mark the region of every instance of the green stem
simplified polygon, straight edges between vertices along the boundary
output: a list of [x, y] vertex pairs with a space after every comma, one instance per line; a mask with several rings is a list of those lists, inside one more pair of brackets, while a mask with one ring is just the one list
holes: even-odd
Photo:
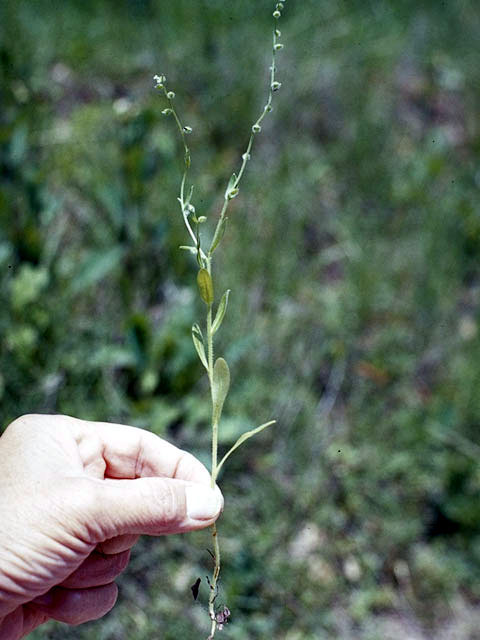
[[[207, 356], [208, 372], [212, 401], [212, 441], [211, 464], [211, 485], [214, 489], [217, 475], [218, 439], [218, 424], [213, 417], [213, 376], [214, 356], [213, 343], [212, 320], [212, 304], [209, 304], [207, 314]], [[215, 564], [210, 585], [209, 604], [209, 614], [211, 621], [211, 627], [209, 640], [213, 640], [216, 630], [217, 624], [215, 614], [215, 597], [217, 589], [217, 584], [220, 571], [221, 556], [216, 523], [211, 527]], [[207, 259], [207, 270], [211, 276], [211, 258]]]
[[[260, 125], [267, 113], [271, 111], [272, 107], [273, 95], [275, 79], [276, 65], [276, 50], [277, 40], [276, 23], [273, 30], [272, 62], [270, 69], [270, 86], [267, 101], [261, 114], [254, 125]], [[222, 231], [223, 222], [227, 211], [230, 200], [226, 197], [217, 223], [212, 241], [207, 255], [210, 258], [213, 252], [213, 248], [217, 246], [218, 237]], [[255, 135], [252, 130], [246, 150], [242, 156], [242, 164], [236, 179], [231, 188], [237, 188], [243, 176], [250, 154], [252, 148]]]

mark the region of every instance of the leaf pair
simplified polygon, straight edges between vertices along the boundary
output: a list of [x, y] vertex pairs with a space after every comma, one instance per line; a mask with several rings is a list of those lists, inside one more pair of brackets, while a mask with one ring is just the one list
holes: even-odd
[[[192, 327], [192, 337], [195, 348], [200, 359], [205, 368], [208, 370], [208, 361], [206, 356], [204, 339], [203, 334], [199, 325], [196, 322]], [[223, 295], [217, 310], [211, 329], [213, 335], [218, 331], [223, 321], [227, 309], [230, 290], [227, 290]]]

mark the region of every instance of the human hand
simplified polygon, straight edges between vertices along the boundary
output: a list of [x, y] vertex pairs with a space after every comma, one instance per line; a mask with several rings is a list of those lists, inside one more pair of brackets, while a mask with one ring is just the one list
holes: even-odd
[[197, 459], [147, 431], [123, 425], [84, 421], [65, 416], [27, 415], [12, 422], [0, 439], [0, 637], [4, 640], [18, 640], [49, 619], [76, 624], [101, 617], [113, 607], [117, 596], [114, 580], [127, 565], [131, 548], [140, 534], [159, 535], [185, 532], [202, 528], [213, 523], [221, 511], [223, 499], [218, 487], [211, 490], [209, 472]]

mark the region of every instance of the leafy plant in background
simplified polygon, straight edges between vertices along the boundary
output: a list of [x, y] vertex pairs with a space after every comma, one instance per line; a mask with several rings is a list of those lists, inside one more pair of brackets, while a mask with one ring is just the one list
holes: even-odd
[[[201, 362], [207, 371], [211, 397], [211, 482], [214, 487], [220, 471], [229, 456], [246, 440], [275, 423], [274, 419], [242, 434], [218, 463], [218, 433], [223, 406], [230, 387], [230, 372], [226, 360], [221, 357], [214, 359], [214, 336], [222, 324], [227, 310], [230, 290], [225, 291], [217, 306], [215, 316], [213, 312], [215, 299], [213, 273], [213, 255], [223, 239], [228, 220], [227, 213], [230, 202], [239, 195], [239, 186], [249, 160], [255, 136], [261, 131], [261, 124], [267, 113], [271, 112], [274, 93], [282, 86], [276, 79], [276, 55], [284, 46], [279, 41], [281, 33], [277, 26], [284, 4], [280, 2], [275, 5], [272, 52], [272, 61], [270, 69], [270, 85], [267, 101], [259, 117], [252, 126], [247, 148], [242, 156], [242, 163], [238, 174], [233, 173], [226, 188], [222, 208], [209, 246], [202, 244], [202, 236], [201, 229], [207, 221], [207, 216], [198, 215], [192, 201], [194, 186], [187, 187], [187, 177], [191, 162], [191, 156], [186, 137], [192, 133], [192, 127], [183, 124], [174, 105], [175, 93], [167, 88], [165, 75], [155, 75], [154, 80], [158, 89], [162, 90], [169, 105], [161, 113], [173, 116], [180, 134], [184, 150], [184, 167], [178, 200], [183, 219], [190, 238], [191, 244], [179, 247], [195, 256], [198, 265], [197, 282], [199, 294], [207, 308], [204, 331], [197, 322], [192, 327], [192, 339]], [[225, 604], [219, 612], [215, 607], [215, 601], [217, 597], [221, 558], [217, 526], [212, 524], [212, 534], [214, 567], [211, 580], [207, 578], [210, 590], [208, 604], [211, 627], [208, 640], [213, 640], [216, 630], [221, 630], [230, 617], [230, 611]], [[200, 582], [200, 578], [191, 589], [196, 600]]]

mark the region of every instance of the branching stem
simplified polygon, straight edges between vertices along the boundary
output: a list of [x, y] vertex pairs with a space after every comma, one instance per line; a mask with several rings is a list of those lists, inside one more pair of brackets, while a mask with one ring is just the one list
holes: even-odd
[[[224, 295], [215, 318], [212, 322], [213, 306], [212, 255], [222, 238], [225, 230], [226, 216], [230, 200], [236, 196], [249, 159], [255, 137], [261, 130], [261, 124], [266, 114], [272, 110], [273, 93], [279, 89], [281, 85], [276, 79], [276, 52], [284, 46], [277, 42], [281, 32], [276, 28], [278, 19], [284, 6], [283, 2], [278, 2], [273, 15], [275, 19], [273, 35], [272, 63], [270, 69], [270, 86], [267, 101], [260, 115], [252, 127], [247, 147], [242, 157], [242, 163], [238, 172], [231, 177], [209, 249], [206, 253], [201, 249], [199, 225], [207, 219], [203, 216], [197, 217], [191, 201], [193, 186], [186, 193], [188, 172], [190, 167], [190, 151], [186, 141], [186, 134], [191, 133], [192, 129], [182, 124], [174, 106], [175, 93], [166, 89], [166, 76], [154, 76], [158, 88], [162, 89], [170, 107], [162, 111], [166, 115], [173, 114], [184, 148], [184, 166], [178, 200], [180, 204], [182, 216], [193, 246], [183, 247], [196, 255], [199, 268], [199, 285], [201, 297], [207, 305], [206, 324], [206, 346], [200, 328], [197, 324], [192, 328], [195, 346], [202, 362], [207, 370], [212, 404], [211, 439], [211, 484], [214, 489], [220, 468], [233, 451], [247, 439], [274, 423], [273, 420], [243, 434], [218, 463], [218, 434], [220, 415], [225, 397], [228, 392], [230, 377], [227, 363], [221, 358], [214, 362], [214, 335], [224, 316], [228, 299], [228, 290]], [[214, 523], [211, 528], [215, 562], [209, 587], [208, 611], [211, 622], [210, 634], [207, 640], [213, 640], [217, 630], [221, 629], [226, 619], [218, 616], [215, 611], [215, 599], [217, 595], [221, 562], [220, 549], [217, 527]], [[228, 617], [231, 613], [226, 609]]]

